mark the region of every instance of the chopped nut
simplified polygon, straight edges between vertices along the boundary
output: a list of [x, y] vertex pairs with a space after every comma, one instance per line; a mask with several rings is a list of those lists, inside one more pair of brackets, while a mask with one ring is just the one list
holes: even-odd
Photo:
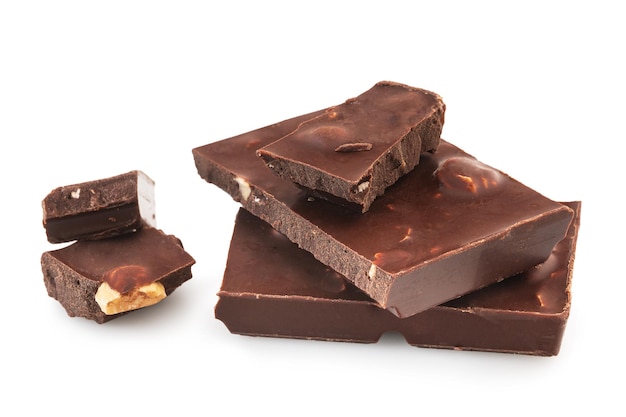
[[351, 152], [356, 152], [367, 151], [371, 150], [373, 146], [371, 143], [363, 142], [356, 142], [354, 143], [347, 143], [340, 145], [336, 148], [335, 147], [335, 152], [342, 152], [346, 153]]
[[154, 282], [140, 287], [123, 294], [111, 288], [107, 282], [103, 282], [99, 287], [96, 293], [95, 300], [104, 314], [111, 315], [146, 307], [157, 303], [166, 297], [165, 288], [160, 282]]
[[363, 192], [369, 188], [369, 181], [365, 181], [359, 184], [358, 184], [357, 188], [357, 192], [359, 193]]
[[247, 200], [251, 193], [251, 188], [248, 182], [244, 179], [240, 177], [236, 177], [235, 180], [239, 186], [239, 190], [244, 201], [248, 201]]
[[502, 173], [480, 162], [468, 157], [452, 157], [442, 162], [435, 172], [435, 174], [441, 185], [441, 191], [471, 198], [484, 197], [501, 189], [501, 185], [504, 177]]
[[405, 241], [409, 241], [413, 238], [411, 236], [413, 232], [413, 229], [410, 227], [408, 227], [405, 235], [400, 241], [400, 243]]
[[143, 266], [137, 265], [124, 265], [115, 268], [107, 272], [103, 277], [103, 281], [96, 292], [95, 299], [103, 312], [108, 315], [117, 314], [123, 312], [137, 309], [155, 304], [166, 297], [165, 289], [161, 283], [157, 282], [152, 282], [147, 270]]
[[373, 263], [372, 263], [368, 272], [368, 277], [371, 281], [372, 280], [375, 278], [377, 269], [376, 265]]
[[460, 183], [464, 183], [467, 190], [472, 193], [476, 193], [477, 189], [476, 185], [473, 180], [472, 177], [460, 174], [457, 174], [457, 178], [462, 182]]

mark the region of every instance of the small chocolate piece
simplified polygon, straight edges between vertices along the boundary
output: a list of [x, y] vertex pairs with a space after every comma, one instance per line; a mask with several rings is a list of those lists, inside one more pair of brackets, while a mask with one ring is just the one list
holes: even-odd
[[78, 241], [62, 249], [46, 252], [42, 255], [41, 262], [44, 280], [49, 296], [57, 299], [71, 317], [82, 317], [104, 323], [129, 311], [155, 304], [170, 294], [183, 283], [192, 277], [191, 267], [195, 262], [193, 258], [185, 252], [179, 239], [150, 227], [144, 227], [134, 232], [106, 239]]
[[321, 197], [334, 196], [333, 201], [345, 200], [348, 206], [357, 206], [360, 211], [366, 212], [376, 197], [383, 194], [386, 189], [418, 164], [421, 152], [437, 150], [444, 121], [445, 105], [440, 97], [432, 92], [396, 83], [384, 81], [379, 83], [361, 95], [329, 109], [315, 118], [305, 121], [294, 131], [282, 138], [260, 149], [256, 152], [276, 174], [308, 189], [315, 195]]
[[57, 243], [88, 239], [100, 239], [118, 235], [140, 229], [144, 224], [152, 227], [156, 227], [154, 201], [154, 181], [141, 171], [132, 171], [118, 176], [56, 188], [47, 195], [43, 201], [43, 223], [49, 243]]
[[[299, 248], [267, 224], [243, 209], [238, 213], [218, 302], [215, 309], [216, 318], [222, 321], [233, 334], [369, 343], [375, 342], [387, 331], [398, 331], [413, 346], [516, 353], [546, 356], [558, 354], [570, 309], [570, 290], [580, 212], [580, 202], [568, 204], [576, 210], [576, 219], [571, 223], [566, 237], [557, 244], [547, 261], [519, 275], [403, 320], [378, 307], [376, 303], [334, 271], [314, 259], [311, 254]], [[462, 269], [456, 273], [464, 274]]]
[[424, 153], [419, 164], [376, 199], [368, 212], [361, 214], [323, 200], [315, 199], [289, 181], [272, 174], [254, 151], [290, 132], [302, 122], [312, 118], [308, 114], [251, 132], [193, 149], [194, 160], [200, 177], [226, 191], [249, 211], [264, 220], [326, 265], [343, 275], [382, 306], [400, 317], [407, 317], [496, 282], [537, 265], [548, 257], [554, 245], [564, 236], [573, 215], [572, 210], [543, 196], [504, 174], [482, 163], [443, 139], [435, 153]]

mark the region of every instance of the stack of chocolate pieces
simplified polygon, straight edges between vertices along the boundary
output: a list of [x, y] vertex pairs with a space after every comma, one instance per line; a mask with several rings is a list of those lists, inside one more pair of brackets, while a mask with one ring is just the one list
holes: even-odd
[[485, 164], [440, 137], [446, 108], [438, 94], [392, 82], [380, 82], [368, 91], [339, 105], [293, 118], [260, 129], [193, 149], [195, 164], [200, 177], [224, 190], [243, 206], [237, 216], [215, 315], [235, 334], [374, 343], [386, 331], [399, 331], [412, 346], [518, 353], [547, 356], [558, 354], [570, 307], [570, 288], [581, 203], [558, 203], [547, 198], [496, 169]]
[[103, 323], [135, 310], [153, 305], [164, 299], [183, 283], [191, 278], [191, 266], [196, 262], [184, 249], [179, 239], [156, 228], [154, 196], [154, 181], [141, 171], [133, 171], [117, 176], [83, 183], [59, 187], [51, 191], [43, 200], [43, 223], [49, 243], [74, 242], [60, 249], [43, 253], [41, 262], [45, 285], [49, 296], [58, 300], [70, 317], [82, 317]]

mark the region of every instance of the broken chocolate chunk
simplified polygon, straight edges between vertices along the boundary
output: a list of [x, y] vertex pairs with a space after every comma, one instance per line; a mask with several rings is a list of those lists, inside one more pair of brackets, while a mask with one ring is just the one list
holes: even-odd
[[556, 243], [563, 238], [573, 216], [572, 209], [547, 198], [503, 173], [482, 163], [449, 142], [441, 140], [436, 152], [423, 154], [420, 163], [377, 198], [366, 213], [359, 213], [321, 199], [315, 199], [292, 182], [272, 174], [256, 154], [256, 150], [289, 133], [317, 114], [307, 114], [260, 129], [193, 149], [194, 160], [200, 177], [226, 191], [247, 210], [264, 220], [323, 263], [343, 275], [383, 307], [399, 317], [408, 317], [531, 268], [545, 260]]
[[57, 188], [51, 191], [43, 200], [43, 223], [49, 243], [57, 243], [88, 239], [101, 239], [134, 231], [144, 226], [156, 227], [154, 201], [154, 181], [141, 171], [132, 171], [121, 175]]
[[159, 302], [192, 277], [191, 266], [196, 262], [183, 248], [182, 244], [178, 238], [151, 227], [143, 227], [135, 232], [105, 239], [79, 241], [61, 249], [46, 252], [42, 255], [41, 262], [45, 285], [49, 296], [57, 299], [71, 317], [83, 317], [101, 323], [106, 322], [130, 311], [149, 306]]
[[258, 154], [276, 174], [301, 186], [322, 197], [333, 196], [332, 201], [345, 201], [347, 206], [356, 206], [362, 213], [368, 210], [372, 202], [403, 175], [411, 171], [419, 162], [421, 152], [437, 150], [444, 121], [445, 105], [438, 95], [429, 91], [385, 81], [378, 83], [368, 91], [309, 120], [304, 120], [296, 130], [258, 150]]
[[[544, 356], [558, 355], [570, 310], [571, 296], [570, 290], [578, 229], [580, 221], [580, 202], [568, 203], [576, 212], [575, 220], [570, 224], [566, 237], [556, 244], [545, 262], [496, 284], [405, 319], [400, 319], [380, 308], [374, 301], [336, 272], [314, 259], [312, 255], [298, 247], [267, 224], [243, 209], [238, 213], [215, 314], [233, 334], [368, 343], [377, 342], [383, 333], [393, 331], [400, 333], [413, 346], [514, 353]], [[462, 275], [472, 272], [460, 266], [456, 273]]]

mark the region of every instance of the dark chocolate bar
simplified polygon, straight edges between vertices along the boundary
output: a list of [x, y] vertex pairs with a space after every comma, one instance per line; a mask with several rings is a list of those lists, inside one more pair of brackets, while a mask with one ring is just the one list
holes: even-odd
[[57, 188], [51, 191], [43, 200], [43, 223], [49, 243], [58, 243], [86, 239], [101, 239], [133, 231], [146, 225], [156, 227], [154, 201], [154, 181], [141, 171], [132, 171], [121, 175]]
[[[218, 302], [215, 309], [216, 317], [234, 334], [370, 343], [378, 341], [382, 334], [389, 331], [400, 332], [410, 344], [415, 346], [516, 353], [546, 356], [558, 354], [570, 309], [570, 289], [580, 215], [580, 202], [568, 204], [577, 212], [565, 238], [556, 245], [545, 262], [521, 274], [408, 318], [400, 319], [379, 307], [375, 302], [333, 270], [315, 260], [310, 253], [302, 250], [267, 224], [243, 209], [238, 213]], [[467, 273], [461, 269], [456, 273]]]
[[103, 323], [133, 310], [155, 304], [169, 295], [183, 283], [192, 277], [191, 266], [196, 262], [184, 249], [179, 239], [150, 227], [144, 227], [134, 232], [106, 239], [78, 241], [62, 249], [46, 252], [42, 255], [41, 262], [44, 280], [49, 296], [57, 299], [71, 317], [82, 317]]
[[353, 205], [363, 212], [368, 210], [372, 202], [400, 177], [413, 169], [419, 162], [421, 152], [437, 150], [444, 121], [445, 105], [440, 97], [432, 92], [392, 82], [385, 81], [378, 83], [369, 90], [358, 96], [328, 110], [322, 114], [301, 124], [296, 130], [258, 150], [258, 154], [276, 174], [311, 190], [316, 195], [324, 198], [330, 195], [332, 201], [345, 201], [348, 206]]
[[547, 258], [555, 244], [562, 239], [573, 216], [572, 210], [543, 196], [501, 172], [482, 163], [443, 139], [436, 152], [423, 154], [420, 163], [377, 198], [366, 213], [359, 213], [311, 196], [291, 182], [274, 175], [256, 154], [256, 150], [293, 131], [299, 124], [316, 116], [319, 112], [301, 116], [254, 131], [193, 149], [195, 163], [200, 177], [226, 191], [247, 210], [264, 220], [326, 265], [343, 275], [377, 302], [399, 317], [407, 317], [486, 286], [533, 267]]

